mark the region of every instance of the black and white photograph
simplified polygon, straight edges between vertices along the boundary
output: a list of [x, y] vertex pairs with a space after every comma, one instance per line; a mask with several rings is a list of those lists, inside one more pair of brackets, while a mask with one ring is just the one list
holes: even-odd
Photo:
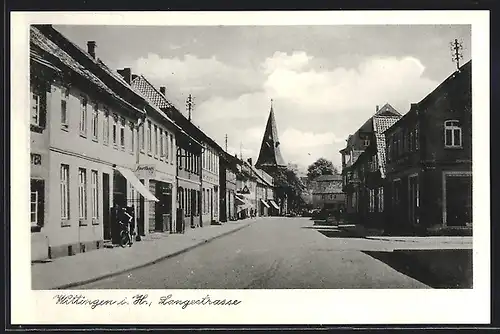
[[[193, 298], [187, 309], [197, 313], [196, 305], [216, 305], [211, 312], [233, 314], [234, 319], [248, 319], [234, 314], [252, 292], [302, 293], [292, 298], [314, 303], [313, 296], [340, 290], [340, 294], [366, 291], [384, 299], [387, 292], [412, 294], [422, 304], [425, 293], [482, 292], [484, 279], [478, 280], [477, 253], [489, 245], [489, 200], [482, 201], [477, 190], [489, 185], [473, 147], [487, 135], [489, 108], [476, 93], [479, 72], [488, 69], [486, 54], [477, 51], [472, 15], [436, 21], [436, 16], [415, 13], [422, 25], [392, 12], [392, 24], [377, 16], [362, 23], [354, 19], [337, 25], [315, 15], [293, 24], [282, 15], [266, 15], [259, 25], [255, 16], [233, 13], [227, 25], [224, 20], [174, 21], [167, 23], [146, 13], [140, 22], [135, 15], [128, 24], [123, 16], [102, 13], [54, 14], [25, 22], [19, 62], [25, 62], [25, 81], [18, 82], [24, 100], [16, 112], [23, 123], [24, 147], [22, 184], [29, 188], [30, 232], [24, 220], [16, 222], [30, 266], [25, 269], [29, 293], [50, 293], [51, 307], [85, 307], [86, 313], [107, 305], [92, 301], [105, 290], [111, 305], [151, 303], [172, 306]], [[400, 310], [394, 321], [415, 322]]]

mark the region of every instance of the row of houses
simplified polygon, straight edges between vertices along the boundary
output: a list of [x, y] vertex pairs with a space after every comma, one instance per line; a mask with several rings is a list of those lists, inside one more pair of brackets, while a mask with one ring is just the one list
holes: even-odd
[[346, 147], [340, 151], [342, 158], [343, 189], [346, 194], [346, 208], [349, 219], [368, 227], [384, 229], [389, 233], [403, 233], [427, 235], [436, 231], [471, 231], [472, 223], [472, 111], [471, 60], [453, 73], [434, 90], [418, 103], [412, 103], [409, 111], [403, 116], [389, 104], [376, 109], [376, 113], [371, 117], [353, 134], [348, 137]]
[[50, 25], [39, 25], [30, 27], [30, 128], [31, 180], [30, 203], [32, 260], [39, 260], [64, 256], [101, 248], [112, 239], [115, 231], [109, 210], [116, 205], [130, 209], [133, 213], [137, 234], [144, 237], [153, 232], [183, 233], [187, 228], [196, 228], [246, 217], [251, 213], [260, 216], [284, 214], [275, 195], [273, 178], [264, 171], [228, 153], [208, 136], [169, 101], [165, 87], [155, 87], [143, 75], [135, 75], [129, 67], [114, 72], [96, 56], [96, 42], [88, 41], [86, 50], [81, 49]]

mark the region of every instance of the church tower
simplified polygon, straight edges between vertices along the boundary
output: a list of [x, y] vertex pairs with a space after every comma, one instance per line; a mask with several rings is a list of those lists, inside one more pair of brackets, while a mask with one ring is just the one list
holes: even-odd
[[286, 165], [280, 151], [280, 145], [276, 123], [273, 108], [272, 99], [271, 101], [271, 107], [269, 116], [265, 130], [258, 159], [255, 166], [264, 170], [274, 169], [281, 166], [285, 167]]

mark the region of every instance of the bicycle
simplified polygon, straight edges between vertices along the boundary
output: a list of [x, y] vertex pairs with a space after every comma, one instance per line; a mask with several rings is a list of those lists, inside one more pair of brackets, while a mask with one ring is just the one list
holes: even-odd
[[128, 244], [130, 248], [132, 245], [132, 237], [129, 230], [128, 225], [120, 221], [119, 223], [121, 224], [122, 228], [120, 234], [120, 238], [119, 243], [122, 248], [126, 247]]

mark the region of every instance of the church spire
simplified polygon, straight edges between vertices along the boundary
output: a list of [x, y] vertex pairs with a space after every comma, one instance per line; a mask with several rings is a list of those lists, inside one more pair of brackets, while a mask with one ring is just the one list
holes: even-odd
[[271, 98], [271, 105], [269, 117], [267, 123], [264, 134], [258, 159], [257, 158], [256, 167], [269, 167], [286, 166], [280, 150], [280, 145], [274, 112], [273, 107], [273, 101]]

